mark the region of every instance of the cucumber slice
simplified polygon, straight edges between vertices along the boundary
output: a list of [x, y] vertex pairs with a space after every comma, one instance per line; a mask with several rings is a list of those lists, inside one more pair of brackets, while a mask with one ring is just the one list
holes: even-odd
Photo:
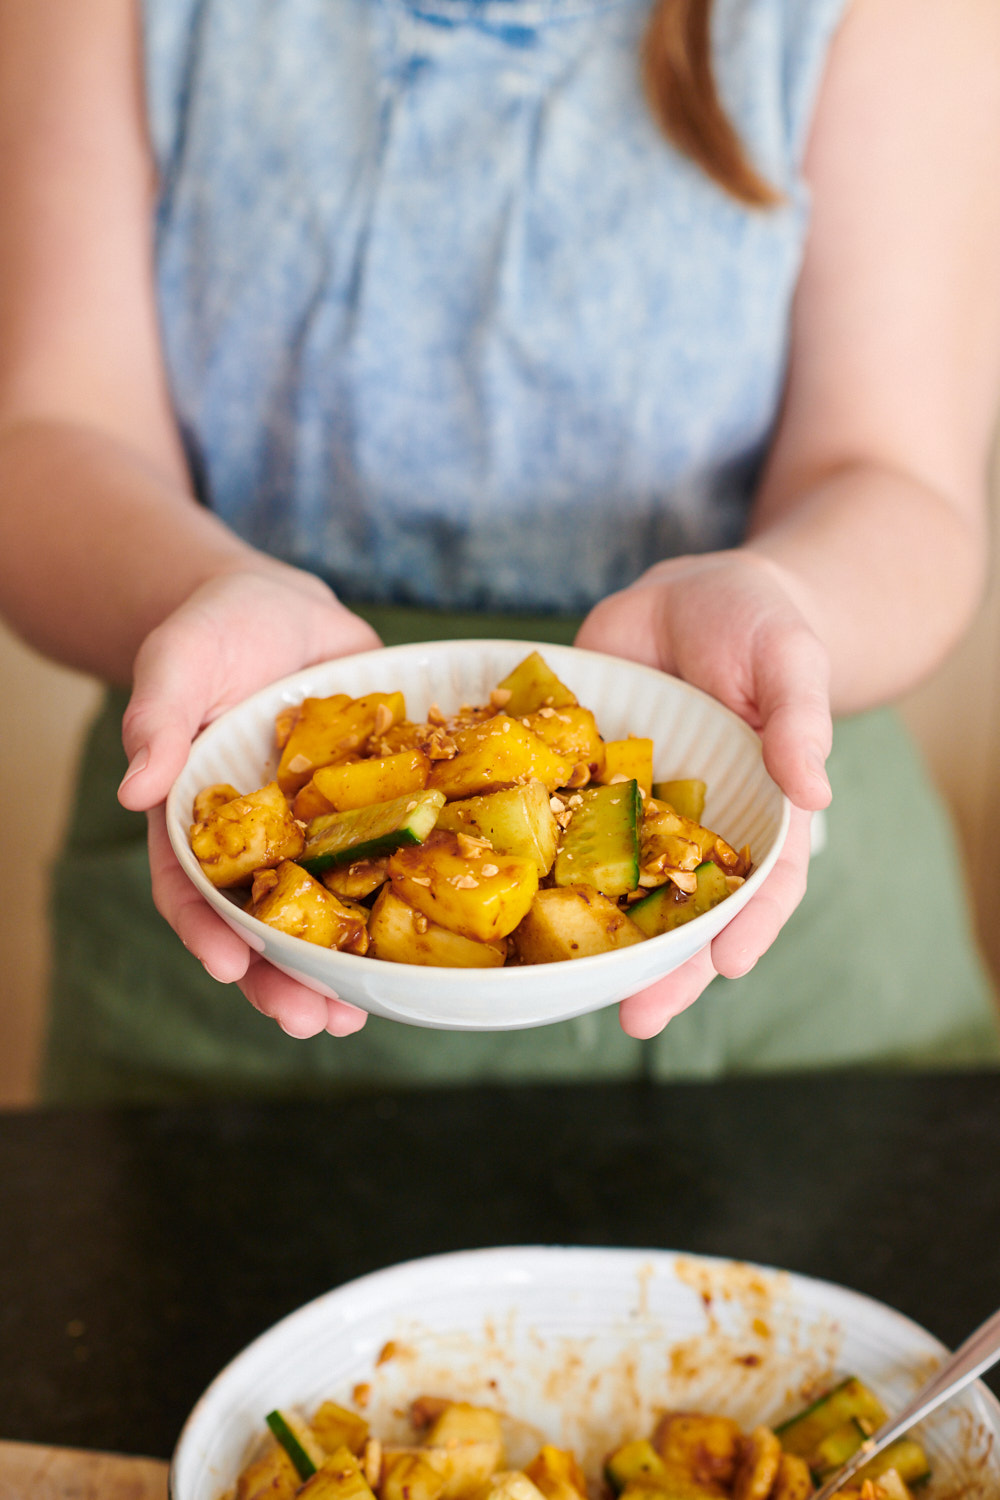
[[872, 1431], [886, 1421], [886, 1411], [876, 1396], [857, 1377], [849, 1377], [794, 1416], [774, 1429], [785, 1450], [809, 1460], [819, 1443], [829, 1433], [855, 1418]]
[[707, 789], [705, 781], [694, 778], [685, 778], [668, 781], [654, 781], [652, 785], [652, 795], [656, 800], [668, 803], [677, 813], [693, 822], [700, 824], [703, 815]]
[[402, 846], [422, 843], [434, 827], [440, 810], [445, 804], [444, 794], [436, 790], [425, 790], [356, 809], [317, 817], [308, 824], [305, 848], [297, 861], [311, 873], [318, 874], [327, 868], [380, 857]]
[[647, 936], [655, 936], [673, 929], [708, 911], [728, 896], [729, 892], [725, 874], [713, 861], [704, 861], [696, 867], [697, 889], [691, 896], [684, 896], [670, 883], [655, 889], [629, 907], [628, 914]]
[[627, 1443], [617, 1450], [606, 1460], [604, 1472], [605, 1478], [616, 1495], [622, 1492], [628, 1484], [637, 1479], [657, 1480], [666, 1473], [664, 1461], [648, 1439], [639, 1439]]
[[642, 804], [635, 779], [604, 786], [587, 787], [580, 793], [581, 799], [563, 836], [554, 867], [554, 878], [556, 886], [591, 885], [606, 896], [617, 897], [637, 888], [639, 872], [639, 824]]
[[304, 1430], [303, 1424], [294, 1417], [276, 1409], [266, 1416], [266, 1423], [279, 1443], [284, 1449], [300, 1477], [305, 1481], [316, 1473], [322, 1453]]

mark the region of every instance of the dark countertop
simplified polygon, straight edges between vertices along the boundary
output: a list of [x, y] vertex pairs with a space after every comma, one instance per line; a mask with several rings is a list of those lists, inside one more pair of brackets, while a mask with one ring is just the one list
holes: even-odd
[[890, 1303], [952, 1346], [1000, 1304], [1000, 1073], [953, 1076], [828, 1074], [707, 1084], [462, 1088], [350, 1098], [330, 1103], [7, 1113], [0, 1125], [0, 1438], [169, 1456], [181, 1424], [205, 1384], [238, 1350], [283, 1314], [345, 1280], [400, 1260], [446, 1250], [517, 1243], [659, 1247], [752, 1260], [835, 1281]]

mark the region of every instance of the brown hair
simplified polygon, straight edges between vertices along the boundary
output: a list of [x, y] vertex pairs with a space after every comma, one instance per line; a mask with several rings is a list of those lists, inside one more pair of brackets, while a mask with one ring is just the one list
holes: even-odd
[[652, 112], [671, 142], [732, 196], [753, 207], [770, 207], [781, 201], [781, 194], [756, 170], [720, 100], [713, 75], [711, 52], [711, 0], [655, 0], [642, 47], [642, 79]]

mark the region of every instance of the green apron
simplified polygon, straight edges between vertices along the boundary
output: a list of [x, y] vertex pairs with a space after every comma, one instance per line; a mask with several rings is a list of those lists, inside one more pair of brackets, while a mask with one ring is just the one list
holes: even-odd
[[[766, 956], [741, 980], [715, 979], [701, 999], [650, 1042], [638, 1042], [621, 1032], [615, 1007], [553, 1026], [515, 1032], [463, 1033], [426, 1030], [373, 1018], [353, 1037], [294, 1040], [253, 1009], [236, 988], [214, 982], [161, 919], [150, 900], [144, 817], [121, 809], [115, 792], [126, 765], [119, 734], [125, 696], [111, 692], [94, 724], [83, 755], [75, 815], [53, 877], [53, 979], [42, 1095], [50, 1102], [148, 1102], [233, 1097], [302, 1097], [377, 1086], [488, 1081], [709, 1078], [732, 1073], [859, 1065], [942, 1067], [996, 1065], [1000, 1060], [997, 1015], [989, 982], [975, 947], [952, 830], [915, 750], [892, 712], [882, 710], [837, 723], [829, 769], [835, 799], [826, 817], [826, 845], [812, 862], [807, 895]], [[364, 609], [387, 646], [406, 640], [490, 636], [570, 643], [577, 623]]]

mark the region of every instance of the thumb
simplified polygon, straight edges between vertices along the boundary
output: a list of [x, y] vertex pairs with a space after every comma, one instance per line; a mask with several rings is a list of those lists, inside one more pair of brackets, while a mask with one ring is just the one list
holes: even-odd
[[203, 639], [199, 644], [196, 662], [176, 633], [160, 627], [149, 636], [136, 656], [132, 694], [122, 723], [122, 741], [130, 763], [118, 791], [119, 802], [131, 810], [146, 811], [162, 802], [183, 767], [196, 734], [217, 712], [213, 700], [204, 691], [205, 680], [215, 676]]

